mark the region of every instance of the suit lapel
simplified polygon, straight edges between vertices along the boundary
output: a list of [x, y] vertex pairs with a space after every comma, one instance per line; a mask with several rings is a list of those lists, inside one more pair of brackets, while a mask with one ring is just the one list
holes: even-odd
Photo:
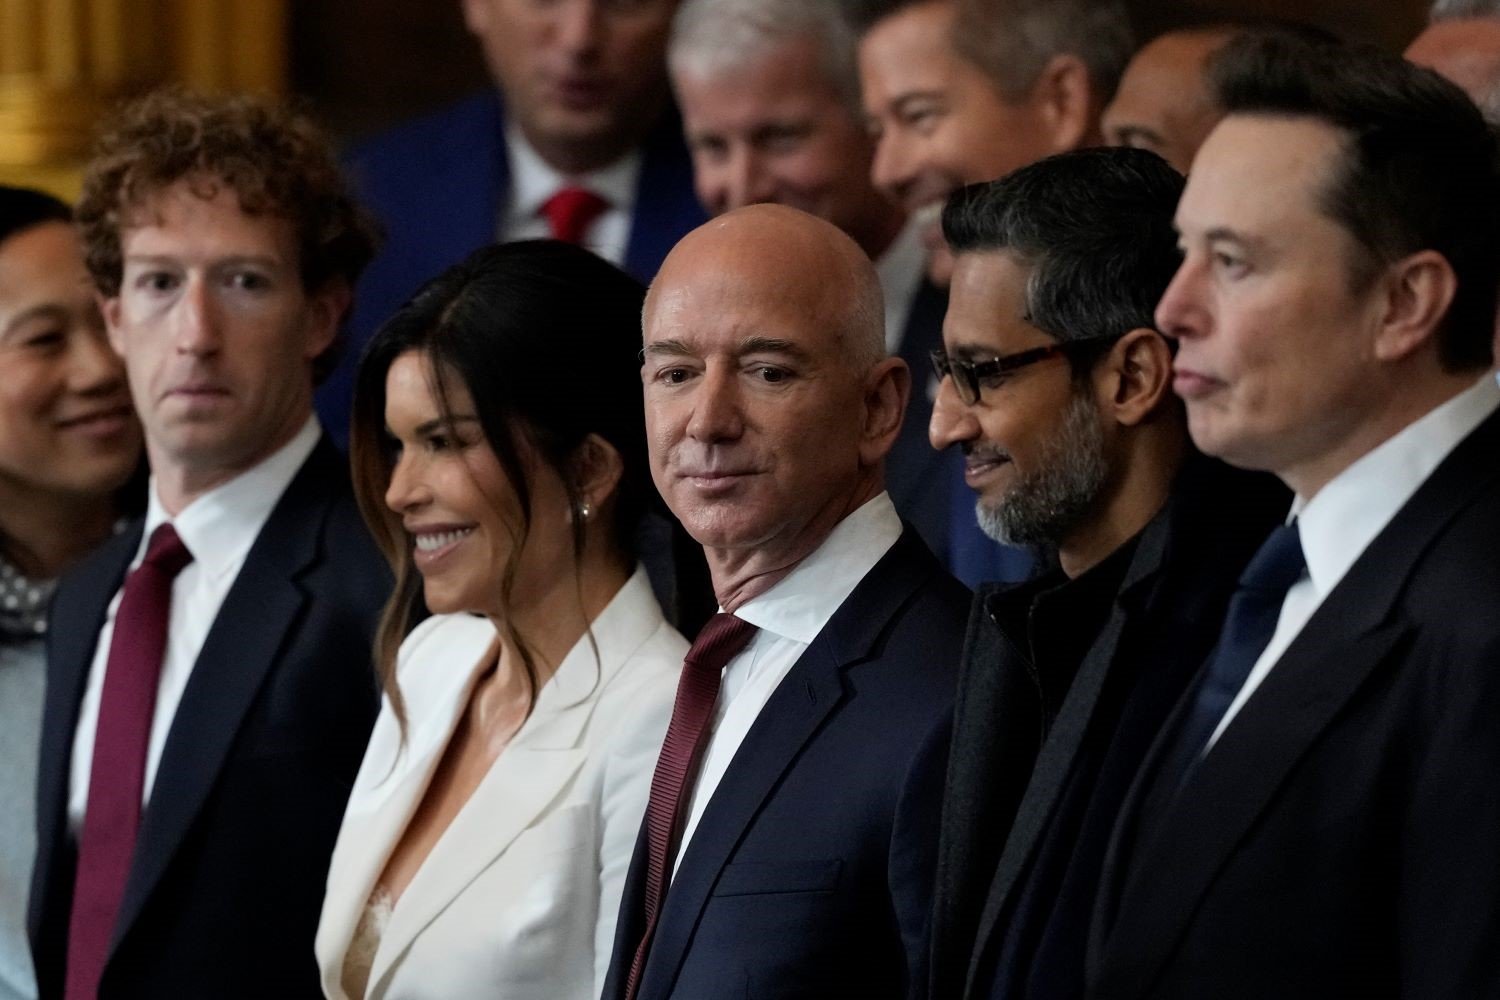
[[640, 989], [640, 996], [669, 996], [686, 955], [687, 947], [718, 878], [773, 789], [845, 695], [844, 670], [868, 656], [880, 632], [905, 600], [925, 581], [936, 564], [908, 527], [896, 544], [855, 589], [781, 682], [751, 727], [705, 809], [691, 841], [684, 846], [681, 863], [667, 894]]
[[[1146, 995], [1176, 948], [1211, 883], [1284, 782], [1347, 703], [1379, 668], [1399, 658], [1413, 637], [1412, 627], [1400, 617], [1395, 604], [1423, 553], [1448, 522], [1500, 479], [1493, 457], [1500, 445], [1500, 415], [1492, 415], [1451, 453], [1363, 553], [1321, 605], [1202, 762], [1191, 773], [1180, 795], [1160, 822], [1142, 827], [1147, 836], [1123, 855], [1135, 857], [1121, 883], [1118, 827], [1105, 877], [1119, 885], [1119, 904], [1112, 928], [1101, 928], [1096, 909], [1096, 943], [1106, 947], [1096, 971], [1109, 976], [1112, 955], [1131, 970], [1128, 978], [1136, 993]], [[1128, 818], [1136, 814], [1174, 724], [1186, 707], [1186, 696], [1157, 740], [1121, 814]]]
[[681, 120], [674, 107], [665, 112], [644, 146], [635, 202], [623, 267], [640, 281], [649, 283], [654, 277], [662, 260], [681, 237], [707, 218], [696, 197], [691, 162], [683, 141]]
[[115, 934], [116, 945], [134, 921], [208, 797], [264, 681], [308, 598], [296, 578], [318, 560], [324, 519], [342, 460], [324, 437], [296, 475], [255, 540], [210, 629], [183, 694], [164, 747], [152, 793], [145, 812]]

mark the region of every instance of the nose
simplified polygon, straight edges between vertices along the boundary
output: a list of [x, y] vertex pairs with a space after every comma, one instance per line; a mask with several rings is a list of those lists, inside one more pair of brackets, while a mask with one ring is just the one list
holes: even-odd
[[391, 469], [389, 482], [384, 499], [388, 508], [398, 514], [404, 514], [420, 507], [429, 497], [418, 467], [418, 459], [407, 450], [403, 450], [397, 457]]
[[175, 345], [180, 353], [207, 356], [216, 353], [220, 346], [219, 325], [216, 303], [205, 279], [194, 275], [188, 277], [182, 294], [175, 307], [176, 328]]
[[692, 412], [686, 429], [689, 436], [700, 443], [709, 444], [737, 439], [743, 432], [744, 424], [735, 373], [718, 366], [711, 366], [702, 378], [692, 401]]
[[600, 48], [603, 26], [603, 15], [600, 9], [601, 0], [565, 0], [557, 8], [556, 37], [559, 45], [571, 55], [580, 56], [594, 53]]
[[1187, 338], [1206, 332], [1209, 316], [1205, 300], [1205, 278], [1202, 264], [1189, 254], [1180, 266], [1158, 304], [1155, 313], [1157, 327], [1166, 337]]
[[915, 172], [907, 143], [888, 128], [874, 142], [874, 153], [871, 164], [871, 180], [874, 185], [893, 199], [904, 204], [906, 193], [911, 186]]
[[929, 441], [933, 448], [940, 451], [952, 445], [976, 439], [979, 433], [979, 425], [971, 407], [967, 406], [958, 398], [951, 375], [945, 375], [939, 384], [929, 424]]
[[121, 360], [111, 347], [103, 330], [96, 321], [74, 330], [69, 338], [70, 353], [69, 386], [75, 392], [88, 395], [108, 396], [120, 392], [124, 386], [124, 368]]
[[732, 209], [772, 201], [774, 193], [767, 181], [768, 175], [762, 168], [761, 158], [753, 149], [741, 148], [731, 153], [724, 171], [727, 208]]

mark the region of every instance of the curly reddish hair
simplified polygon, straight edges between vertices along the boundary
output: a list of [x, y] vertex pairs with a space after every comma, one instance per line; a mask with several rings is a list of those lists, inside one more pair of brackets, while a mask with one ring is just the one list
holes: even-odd
[[[306, 115], [283, 105], [246, 95], [212, 96], [167, 88], [128, 103], [103, 124], [88, 164], [75, 214], [84, 241], [87, 266], [99, 290], [109, 298], [119, 294], [123, 271], [122, 230], [137, 224], [136, 213], [160, 192], [185, 179], [203, 197], [212, 197], [220, 184], [234, 191], [245, 214], [278, 216], [292, 222], [298, 241], [300, 274], [304, 288], [312, 293], [339, 279], [352, 286], [376, 250], [380, 234], [372, 217], [355, 202], [328, 137]], [[319, 359], [319, 373], [328, 369], [337, 345]]]

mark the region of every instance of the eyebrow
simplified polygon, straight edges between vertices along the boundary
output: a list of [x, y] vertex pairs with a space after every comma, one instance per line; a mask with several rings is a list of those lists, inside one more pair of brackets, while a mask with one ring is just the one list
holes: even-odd
[[[800, 360], [807, 360], [812, 357], [805, 348], [787, 339], [759, 336], [752, 336], [741, 342], [734, 350], [736, 359], [755, 354], [777, 354]], [[665, 339], [648, 345], [642, 349], [642, 362], [648, 357], [672, 357], [697, 358], [702, 354], [679, 339]]]
[[53, 319], [64, 322], [68, 317], [68, 311], [62, 306], [51, 303], [46, 303], [28, 309], [14, 316], [0, 333], [0, 340], [5, 340], [11, 337], [20, 326], [38, 319]]
[[[278, 257], [269, 255], [247, 254], [237, 254], [222, 258], [213, 259], [210, 264], [215, 267], [250, 264], [273, 268], [283, 266], [284, 262]], [[124, 261], [132, 264], [178, 265], [183, 261], [180, 256], [169, 254], [136, 254], [125, 254]]]
[[1223, 242], [1233, 243], [1247, 250], [1260, 250], [1264, 248], [1264, 241], [1258, 238], [1240, 233], [1227, 227], [1214, 227], [1204, 231], [1203, 240], [1208, 243]]
[[474, 415], [463, 414], [461, 415], [441, 416], [422, 423], [415, 428], [413, 433], [417, 436], [424, 436], [465, 423], [479, 423], [478, 417]]

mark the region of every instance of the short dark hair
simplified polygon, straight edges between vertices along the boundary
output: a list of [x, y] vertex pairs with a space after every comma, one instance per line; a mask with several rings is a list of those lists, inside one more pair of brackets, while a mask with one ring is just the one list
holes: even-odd
[[1031, 269], [1026, 289], [1027, 321], [1061, 342], [1115, 336], [1140, 328], [1155, 329], [1154, 312], [1182, 259], [1172, 219], [1184, 185], [1183, 177], [1156, 153], [1134, 148], [1094, 148], [1056, 154], [1019, 169], [998, 180], [963, 187], [950, 195], [942, 217], [944, 236], [955, 254], [1005, 250]]
[[1130, 18], [1123, 0], [955, 0], [957, 8], [952, 41], [957, 52], [989, 77], [1000, 94], [1009, 100], [1020, 100], [1034, 87], [1051, 58], [1064, 54], [1075, 55], [1084, 65], [1101, 102], [1109, 102], [1129, 61], [1137, 47]]
[[951, 0], [840, 0], [840, 6], [844, 16], [857, 35], [862, 36], [882, 21], [909, 8], [937, 2], [951, 2]]
[[[356, 203], [327, 135], [307, 116], [291, 108], [251, 96], [213, 96], [166, 88], [127, 104], [105, 122], [87, 166], [76, 214], [85, 244], [86, 263], [97, 286], [106, 297], [118, 296], [123, 271], [122, 232], [133, 224], [133, 215], [155, 196], [183, 179], [201, 186], [209, 198], [218, 184], [233, 190], [244, 213], [279, 216], [292, 222], [298, 241], [300, 275], [304, 288], [313, 292], [340, 278], [352, 287], [375, 252], [380, 236], [373, 218]], [[331, 372], [343, 344], [336, 342], [318, 358], [314, 366], [315, 377]]]
[[1440, 361], [1449, 372], [1489, 367], [1500, 276], [1500, 152], [1495, 133], [1462, 90], [1435, 73], [1368, 45], [1307, 44], [1284, 36], [1248, 35], [1231, 41], [1217, 56], [1210, 72], [1224, 113], [1314, 118], [1346, 134], [1348, 140], [1319, 197], [1321, 209], [1352, 236], [1362, 255], [1350, 264], [1350, 281], [1358, 288], [1386, 266], [1421, 249], [1438, 251], [1454, 269], [1458, 288], [1436, 335]]
[[[397, 358], [410, 350], [426, 354], [440, 403], [446, 408], [446, 391], [455, 378], [469, 393], [483, 434], [516, 494], [521, 523], [514, 526], [517, 539], [524, 540], [532, 517], [525, 451], [558, 472], [574, 510], [582, 503], [572, 468], [579, 447], [590, 434], [597, 434], [619, 451], [624, 469], [615, 497], [614, 537], [623, 557], [634, 559], [635, 528], [656, 497], [648, 466], [639, 357], [641, 313], [645, 289], [636, 279], [582, 248], [554, 241], [525, 241], [483, 247], [427, 283], [377, 331], [367, 347], [357, 373], [351, 437], [351, 457], [356, 498], [373, 535], [396, 572], [397, 584], [377, 635], [376, 656], [383, 683], [401, 712], [394, 674], [397, 650], [414, 616], [421, 612], [421, 577], [414, 569], [402, 521], [383, 502], [395, 459], [386, 443], [386, 375]], [[515, 557], [494, 586], [503, 604], [510, 606]], [[518, 643], [535, 696], [536, 680], [524, 639]], [[574, 517], [575, 556], [583, 550], [583, 517]]]
[[34, 189], [0, 185], [0, 243], [19, 233], [45, 223], [54, 222], [70, 223], [72, 218], [71, 210], [67, 204], [50, 194]]

